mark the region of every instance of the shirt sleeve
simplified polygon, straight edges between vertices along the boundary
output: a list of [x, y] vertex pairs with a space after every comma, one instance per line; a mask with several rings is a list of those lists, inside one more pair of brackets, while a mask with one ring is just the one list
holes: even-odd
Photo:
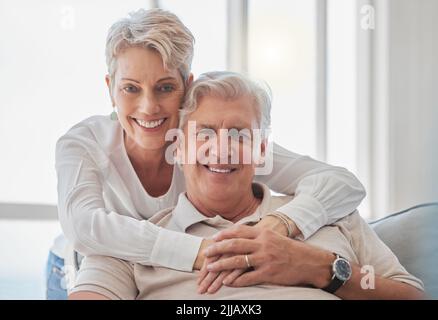
[[274, 143], [273, 150], [273, 163], [272, 172], [268, 175], [257, 176], [256, 180], [264, 183], [273, 191], [284, 194], [294, 196], [290, 202], [276, 210], [286, 215], [293, 220], [302, 233], [301, 239], [307, 239], [324, 225], [331, 224], [353, 212], [359, 205], [366, 195], [364, 187], [353, 174], [344, 168], [330, 165], [289, 151]]
[[100, 255], [109, 256], [146, 265], [155, 265], [183, 271], [191, 271], [203, 238], [163, 229], [146, 220], [142, 220], [106, 209], [103, 198], [102, 173], [80, 142], [61, 138], [57, 143], [56, 152], [56, 167], [58, 183], [58, 211], [60, 223], [66, 237], [77, 251], [85, 256], [92, 255]]
[[424, 291], [424, 285], [421, 280], [409, 273], [401, 264], [395, 255], [378, 236], [372, 228], [362, 219], [357, 211], [337, 223], [338, 226], [351, 244], [361, 267], [367, 267], [367, 273], [372, 271], [377, 275], [389, 279], [406, 283], [415, 287], [420, 290]]

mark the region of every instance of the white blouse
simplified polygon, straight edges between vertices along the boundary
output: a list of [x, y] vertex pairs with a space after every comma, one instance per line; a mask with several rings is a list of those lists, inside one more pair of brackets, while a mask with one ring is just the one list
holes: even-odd
[[[191, 271], [199, 249], [202, 239], [191, 235], [168, 230], [159, 227], [146, 220], [157, 212], [176, 205], [179, 194], [185, 190], [184, 176], [178, 167], [174, 168], [171, 186], [165, 195], [158, 197], [151, 197], [144, 189], [126, 153], [123, 137], [123, 130], [118, 121], [113, 121], [107, 116], [94, 116], [77, 124], [58, 140], [56, 147], [56, 168], [58, 180], [58, 213], [63, 232], [76, 250], [83, 255], [104, 255], [146, 265], [155, 265], [185, 271]], [[331, 166], [305, 156], [297, 155], [274, 144], [273, 171], [269, 176], [258, 176], [255, 180], [264, 183], [276, 192], [294, 196], [293, 200], [277, 210], [289, 216], [296, 224], [306, 239], [321, 227], [332, 223], [354, 211], [365, 196], [364, 188], [354, 175], [344, 168]]]

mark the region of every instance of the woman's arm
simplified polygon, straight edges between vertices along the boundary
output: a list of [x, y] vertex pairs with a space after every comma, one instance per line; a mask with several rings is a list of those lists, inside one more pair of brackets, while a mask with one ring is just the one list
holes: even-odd
[[364, 188], [357, 178], [345, 168], [337, 167], [315, 160], [307, 156], [302, 156], [291, 152], [274, 143], [273, 150], [273, 168], [272, 173], [268, 175], [256, 176], [256, 180], [266, 184], [271, 189], [277, 192], [288, 195], [294, 195], [294, 199], [275, 211], [285, 214], [293, 221], [300, 231], [302, 239], [306, 239], [324, 225], [330, 224], [344, 217], [355, 210], [366, 195]]
[[104, 179], [98, 165], [94, 162], [87, 149], [79, 142], [73, 138], [62, 138], [57, 142], [56, 159], [56, 166], [58, 181], [58, 210], [60, 222], [65, 235], [77, 251], [84, 255], [105, 255], [146, 265], [156, 265], [184, 271], [191, 271], [199, 251], [202, 239], [186, 234], [163, 229], [145, 220], [141, 220], [106, 209], [103, 198], [102, 179]]

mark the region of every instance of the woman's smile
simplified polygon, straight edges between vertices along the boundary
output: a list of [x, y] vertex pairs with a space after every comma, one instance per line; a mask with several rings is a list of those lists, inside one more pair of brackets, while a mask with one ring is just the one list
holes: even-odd
[[163, 124], [166, 123], [167, 117], [159, 118], [152, 120], [145, 120], [131, 117], [131, 118], [136, 125], [138, 127], [147, 132], [155, 132], [160, 130], [164, 127]]

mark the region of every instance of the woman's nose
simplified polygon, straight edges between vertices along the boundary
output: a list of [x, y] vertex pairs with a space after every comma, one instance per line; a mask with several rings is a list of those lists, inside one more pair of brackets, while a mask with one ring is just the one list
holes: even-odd
[[145, 92], [142, 96], [139, 102], [139, 106], [141, 111], [149, 115], [152, 115], [160, 112], [160, 107], [159, 102], [155, 95], [153, 93], [149, 92]]

